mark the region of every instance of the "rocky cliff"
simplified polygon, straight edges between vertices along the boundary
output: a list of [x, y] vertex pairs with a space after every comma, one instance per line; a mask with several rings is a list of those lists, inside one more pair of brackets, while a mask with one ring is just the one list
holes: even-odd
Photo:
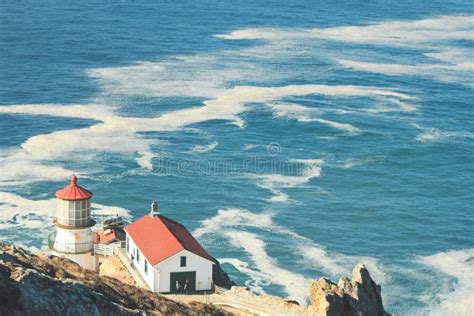
[[374, 282], [365, 266], [359, 262], [352, 272], [352, 281], [342, 276], [337, 285], [326, 278], [321, 278], [310, 285], [310, 297], [311, 305], [309, 308], [309, 313], [315, 316], [337, 316], [341, 315], [348, 316], [387, 316], [391, 315], [384, 311], [381, 294], [381, 287]]
[[207, 304], [197, 303], [184, 304], [169, 300], [157, 294], [125, 284], [113, 278], [100, 276], [95, 272], [83, 269], [75, 263], [69, 260], [52, 256], [35, 255], [16, 247], [0, 243], [0, 315], [141, 315], [145, 314], [166, 315], [223, 315], [222, 310]]
[[[225, 315], [222, 310], [211, 305], [195, 302], [187, 304], [174, 301], [157, 294], [123, 283], [127, 278], [112, 262], [101, 272], [114, 277], [101, 276], [93, 271], [86, 270], [69, 260], [52, 256], [35, 255], [16, 247], [0, 243], [0, 315], [141, 315], [145, 314], [164, 315]], [[296, 302], [270, 295], [259, 295], [251, 292], [244, 288], [233, 286], [227, 297], [247, 298], [254, 302], [259, 300], [266, 306], [274, 306], [273, 310], [287, 311], [283, 314], [321, 316], [390, 316], [383, 308], [380, 286], [376, 284], [363, 264], [357, 264], [353, 271], [351, 280], [342, 276], [337, 285], [324, 277], [312, 282], [309, 291], [311, 304], [303, 307]], [[233, 283], [218, 264], [214, 273], [220, 278], [218, 282], [221, 287], [231, 287]]]

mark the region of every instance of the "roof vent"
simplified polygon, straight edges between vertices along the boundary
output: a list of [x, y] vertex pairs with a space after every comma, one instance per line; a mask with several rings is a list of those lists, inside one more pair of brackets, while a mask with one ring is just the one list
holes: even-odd
[[154, 200], [151, 204], [150, 216], [153, 217], [157, 217], [159, 215], [158, 206], [157, 202], [155, 201]]

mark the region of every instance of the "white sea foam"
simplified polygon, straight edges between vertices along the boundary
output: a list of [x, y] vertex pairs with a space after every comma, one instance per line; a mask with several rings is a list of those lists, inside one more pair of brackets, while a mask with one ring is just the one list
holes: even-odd
[[[471, 315], [474, 310], [474, 249], [467, 249], [465, 250], [458, 250], [438, 253], [430, 256], [423, 257], [419, 257], [418, 261], [423, 264], [431, 267], [440, 273], [449, 276], [449, 280], [445, 281], [448, 284], [437, 284], [436, 289], [443, 289], [443, 285], [446, 290], [436, 294], [431, 300], [428, 308], [420, 310], [419, 313], [423, 315]], [[440, 278], [436, 278], [436, 282], [440, 283]], [[453, 284], [453, 278], [456, 282]]]
[[319, 109], [300, 105], [292, 103], [276, 103], [269, 106], [274, 111], [274, 115], [277, 117], [288, 118], [295, 119], [299, 121], [306, 121], [313, 115], [323, 113]]
[[[338, 51], [328, 55], [340, 65], [359, 71], [364, 71], [389, 75], [411, 75], [422, 76], [444, 82], [458, 82], [474, 88], [472, 52], [466, 49], [457, 47], [455, 41], [463, 40], [472, 41], [474, 37], [474, 15], [450, 15], [410, 21], [386, 21], [363, 26], [346, 26], [327, 28], [296, 29], [257, 28], [237, 30], [230, 33], [218, 35], [218, 37], [229, 40], [256, 39], [264, 40], [270, 44], [278, 43], [277, 53], [279, 46], [281, 51], [294, 51], [303, 50], [307, 45], [308, 41], [326, 40], [348, 42], [370, 45], [380, 45], [393, 46], [402, 48], [409, 47], [423, 48], [428, 50], [423, 54], [437, 62], [442, 61], [442, 63], [426, 63], [406, 64], [406, 62], [380, 63], [380, 55], [368, 54], [365, 58], [370, 57], [375, 61], [360, 61], [337, 57], [345, 54], [354, 58], [350, 50], [342, 52]], [[268, 53], [273, 51], [264, 46], [260, 48]], [[393, 58], [393, 54], [388, 57]]]
[[449, 138], [470, 138], [470, 139], [474, 138], [474, 133], [466, 131], [442, 131], [438, 129], [425, 127], [418, 124], [411, 124], [416, 128], [422, 131], [422, 133], [418, 134], [415, 139], [421, 142], [432, 142], [441, 141], [445, 140]]
[[246, 174], [246, 176], [257, 180], [257, 185], [270, 191], [273, 195], [269, 200], [273, 202], [285, 202], [289, 201], [289, 196], [281, 190], [285, 188], [300, 186], [307, 183], [312, 179], [320, 176], [321, 172], [321, 165], [325, 162], [320, 159], [293, 159], [288, 162], [299, 163], [301, 166], [300, 175], [269, 174]]
[[[361, 261], [368, 267], [376, 282], [384, 284], [387, 280], [387, 276], [376, 259], [368, 257], [356, 257], [328, 251], [308, 238], [301, 236], [285, 227], [275, 224], [273, 220], [274, 213], [267, 212], [263, 213], [254, 213], [244, 209], [229, 209], [219, 210], [215, 217], [201, 221], [201, 226], [192, 233], [197, 237], [217, 235], [225, 237], [235, 246], [243, 249], [250, 255], [254, 266], [236, 259], [229, 259], [225, 262], [233, 264], [238, 270], [251, 278], [248, 283], [253, 289], [259, 291], [270, 282], [283, 285], [288, 294], [298, 298], [304, 302], [307, 297], [306, 289], [308, 285], [300, 286], [309, 279], [298, 274], [292, 273], [282, 268], [275, 259], [270, 258], [265, 249], [267, 245], [254, 233], [245, 232], [247, 227], [263, 230], [267, 233], [288, 236], [287, 240], [295, 251], [293, 255], [304, 258], [304, 264], [312, 268], [316, 268], [337, 278], [343, 275], [349, 275], [351, 270], [357, 262]], [[278, 279], [275, 275], [281, 273], [284, 279]], [[296, 289], [298, 284], [301, 289]]]
[[312, 121], [317, 122], [328, 125], [336, 129], [342, 130], [354, 135], [360, 133], [360, 129], [350, 124], [346, 123], [342, 123], [320, 118], [314, 118], [316, 119], [312, 119]]
[[226, 209], [218, 210], [216, 216], [201, 222], [201, 226], [193, 232], [194, 236], [198, 237], [218, 231], [225, 227], [243, 226], [264, 227], [269, 227], [273, 226], [272, 215], [269, 213], [253, 213], [249, 211], [235, 208]]
[[299, 38], [319, 38], [350, 42], [373, 44], [383, 44], [391, 46], [397, 45], [404, 46], [416, 46], [422, 44], [429, 44], [434, 41], [459, 40], [473, 40], [474, 18], [470, 15], [452, 15], [411, 21], [392, 21], [382, 22], [364, 26], [347, 26], [327, 28], [299, 29], [292, 29], [258, 28], [237, 30], [230, 33], [217, 35], [217, 37], [230, 40], [256, 39], [272, 41], [278, 41]]
[[247, 29], [243, 29], [234, 31], [228, 34], [218, 34], [214, 37], [230, 40], [280, 40], [283, 38], [293, 38], [296, 36], [300, 36], [306, 33], [306, 32], [299, 30], [291, 29], [269, 28], [251, 28]]
[[248, 151], [253, 149], [259, 146], [256, 144], [244, 144], [243, 149], [243, 150]]
[[230, 264], [240, 272], [247, 275], [252, 279], [245, 281], [245, 285], [253, 291], [257, 293], [266, 293], [262, 286], [266, 286], [271, 284], [270, 280], [272, 279], [271, 275], [261, 271], [252, 269], [249, 263], [235, 258], [218, 258], [219, 262], [222, 264]]
[[229, 230], [223, 233], [235, 247], [241, 248], [250, 255], [255, 267], [260, 271], [265, 271], [269, 278], [267, 281], [282, 286], [288, 294], [290, 298], [294, 299], [302, 303], [306, 303], [307, 297], [307, 290], [310, 280], [299, 274], [283, 268], [278, 264], [276, 260], [270, 257], [266, 251], [266, 245], [256, 234], [240, 231]]
[[263, 213], [257, 214], [246, 210], [236, 209], [227, 209], [218, 211], [217, 215], [209, 219], [202, 221], [201, 226], [192, 233], [197, 237], [216, 234], [227, 238], [235, 247], [244, 249], [250, 256], [253, 262], [252, 265], [238, 259], [228, 258], [220, 262], [231, 264], [241, 272], [249, 276], [250, 280], [246, 281], [246, 285], [260, 293], [264, 293], [263, 287], [272, 283], [281, 285], [289, 295], [302, 303], [306, 302], [307, 296], [306, 289], [309, 283], [307, 279], [300, 275], [280, 267], [275, 259], [268, 256], [265, 243], [255, 234], [241, 230], [237, 231], [232, 229], [239, 227], [251, 227], [279, 232], [287, 231], [288, 235], [299, 236], [275, 224], [274, 225], [271, 213]]
[[472, 77], [474, 69], [474, 63], [467, 62], [456, 64], [408, 64], [364, 62], [351, 60], [336, 60], [340, 65], [359, 71], [363, 71], [368, 72], [399, 76], [400, 75], [412, 75], [428, 77], [440, 81], [451, 82], [455, 81], [474, 87], [474, 81]]
[[322, 113], [322, 111], [318, 109], [304, 106], [296, 104], [290, 104], [287, 103], [283, 104], [275, 104], [271, 105], [271, 109], [274, 110], [276, 117], [281, 117], [285, 118], [294, 119], [298, 121], [307, 123], [312, 122], [317, 122], [323, 124], [328, 125], [336, 129], [342, 130], [351, 134], [356, 134], [360, 132], [360, 130], [350, 124], [336, 122], [320, 118], [316, 118], [315, 116]]
[[[50, 167], [49, 164], [68, 157], [104, 153], [116, 153], [120, 154], [135, 153], [137, 163], [144, 168], [153, 169], [152, 159], [156, 156], [150, 146], [158, 141], [142, 137], [139, 133], [154, 131], [171, 131], [180, 129], [192, 124], [216, 119], [234, 122], [239, 126], [243, 126], [243, 122], [239, 115], [248, 109], [245, 105], [249, 103], [266, 103], [282, 99], [288, 96], [302, 96], [310, 94], [345, 97], [362, 96], [377, 98], [387, 98], [400, 100], [411, 99], [408, 95], [393, 90], [371, 87], [353, 86], [305, 85], [291, 85], [279, 87], [259, 87], [241, 86], [221, 91], [215, 99], [205, 101], [203, 105], [169, 112], [155, 118], [123, 117], [115, 113], [111, 107], [73, 105], [69, 106], [49, 104], [48, 105], [0, 106], [0, 113], [12, 113], [36, 115], [54, 115], [71, 117], [92, 118], [100, 122], [87, 128], [58, 131], [47, 134], [33, 136], [23, 143], [21, 150], [10, 156], [1, 158], [2, 163], [0, 181], [3, 185], [20, 181], [33, 181], [65, 179], [71, 174], [72, 170], [60, 167]], [[341, 123], [325, 121], [323, 122], [339, 128], [351, 129]], [[32, 177], [26, 177], [26, 169], [31, 173]]]
[[219, 142], [215, 141], [206, 145], [199, 145], [195, 146], [191, 149], [191, 153], [192, 152], [200, 154], [209, 152], [213, 150], [217, 147], [218, 143]]
[[[240, 58], [238, 63], [228, 62], [236, 59], [239, 54], [233, 51], [216, 52], [212, 54], [206, 54], [183, 56], [178, 56], [155, 62], [138, 62], [130, 66], [109, 68], [100, 68], [92, 69], [88, 72], [89, 76], [97, 80], [106, 95], [133, 95], [163, 97], [192, 97], [213, 98], [222, 92], [223, 87], [230, 81], [254, 80], [261, 77], [267, 71], [255, 62]], [[277, 74], [272, 75], [276, 78], [281, 76]]]

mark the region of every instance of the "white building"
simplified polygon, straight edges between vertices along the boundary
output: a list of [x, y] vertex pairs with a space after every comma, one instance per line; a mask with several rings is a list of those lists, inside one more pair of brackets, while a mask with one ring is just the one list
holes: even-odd
[[85, 268], [93, 270], [97, 270], [97, 260], [93, 250], [94, 246], [91, 228], [96, 224], [91, 218], [91, 200], [93, 193], [77, 185], [77, 178], [74, 174], [71, 179], [71, 183], [63, 189], [56, 192], [57, 204], [56, 218], [53, 223], [56, 227], [56, 231], [49, 235], [48, 243], [53, 255], [69, 258]]
[[151, 212], [125, 227], [126, 237], [126, 252], [132, 264], [141, 275], [152, 291], [161, 293], [178, 292], [188, 292], [208, 290], [212, 289], [212, 281], [213, 259], [187, 230], [184, 226], [158, 213], [156, 202], [153, 202]]

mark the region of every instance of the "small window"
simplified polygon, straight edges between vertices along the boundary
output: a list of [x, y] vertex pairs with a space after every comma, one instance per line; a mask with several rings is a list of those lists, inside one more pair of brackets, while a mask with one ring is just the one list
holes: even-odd
[[136, 260], [138, 264], [140, 260], [140, 253], [137, 247], [136, 252]]
[[148, 274], [148, 264], [146, 260], [144, 260], [144, 270], [145, 274]]
[[186, 256], [181, 256], [180, 259], [180, 266], [182, 267], [186, 267]]
[[127, 235], [126, 240], [126, 250], [128, 254], [129, 252], [129, 238]]

